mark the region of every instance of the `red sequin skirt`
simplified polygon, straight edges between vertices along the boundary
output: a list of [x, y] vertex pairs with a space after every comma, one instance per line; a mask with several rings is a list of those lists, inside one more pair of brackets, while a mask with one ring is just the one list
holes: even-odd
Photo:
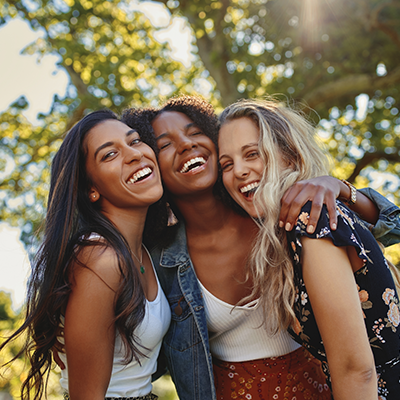
[[256, 400], [332, 400], [331, 391], [326, 383], [325, 376], [322, 370], [320, 361], [315, 358], [304, 348], [300, 348], [283, 356], [243, 362], [226, 362], [215, 359], [213, 361], [214, 375], [218, 400], [229, 400], [233, 399]]

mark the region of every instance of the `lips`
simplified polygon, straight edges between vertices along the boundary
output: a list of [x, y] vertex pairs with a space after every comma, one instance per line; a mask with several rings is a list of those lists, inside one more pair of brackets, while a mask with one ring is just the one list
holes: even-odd
[[252, 197], [257, 189], [259, 185], [259, 181], [254, 181], [256, 182], [252, 182], [239, 188], [240, 192], [246, 197]]
[[186, 173], [190, 171], [192, 171], [198, 168], [199, 168], [206, 163], [206, 159], [205, 158], [201, 156], [196, 156], [198, 157], [194, 157], [184, 163], [182, 167], [179, 171], [181, 173]]
[[152, 170], [150, 167], [144, 167], [133, 174], [127, 181], [128, 184], [133, 184], [146, 178], [151, 175], [153, 171]]

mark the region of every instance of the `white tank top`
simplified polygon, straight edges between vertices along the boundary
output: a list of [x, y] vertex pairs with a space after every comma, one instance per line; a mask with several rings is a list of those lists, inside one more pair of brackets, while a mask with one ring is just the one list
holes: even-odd
[[[157, 370], [157, 359], [161, 348], [162, 340], [168, 329], [170, 324], [171, 316], [169, 305], [160, 285], [155, 271], [158, 289], [156, 297], [154, 301], [150, 301], [146, 300], [145, 311], [145, 317], [135, 332], [140, 344], [150, 350], [145, 350], [139, 347], [146, 357], [140, 357], [141, 366], [135, 359], [127, 365], [123, 363], [125, 354], [121, 338], [117, 333], [116, 337], [112, 371], [108, 388], [106, 393], [106, 397], [136, 397], [143, 396], [151, 392], [152, 388], [151, 380], [152, 374]], [[61, 373], [60, 383], [63, 389], [68, 392], [68, 372], [66, 355], [59, 353], [61, 359], [64, 363], [66, 367]]]
[[268, 335], [263, 324], [263, 309], [258, 300], [255, 300], [243, 306], [234, 306], [219, 299], [207, 290], [199, 281], [203, 294], [205, 305], [207, 324], [209, 335], [210, 348], [212, 355], [218, 359], [229, 362], [241, 362], [284, 355], [302, 347], [294, 341], [290, 336], [287, 331], [282, 331], [272, 336]]

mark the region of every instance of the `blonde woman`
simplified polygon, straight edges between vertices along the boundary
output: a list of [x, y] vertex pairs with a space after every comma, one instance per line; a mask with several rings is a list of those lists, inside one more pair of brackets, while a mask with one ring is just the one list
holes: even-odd
[[300, 115], [274, 101], [247, 100], [230, 105], [220, 116], [221, 126], [219, 137], [219, 159], [223, 173], [223, 182], [233, 199], [259, 223], [260, 231], [253, 249], [251, 267], [252, 279], [254, 283], [253, 296], [260, 295], [263, 302], [266, 329], [272, 334], [288, 329], [292, 336], [322, 362], [335, 399], [377, 399], [377, 395], [388, 400], [397, 398], [400, 388], [399, 378], [400, 374], [400, 316], [398, 295], [387, 263], [369, 229], [344, 203], [357, 203], [358, 193], [351, 185], [344, 202], [338, 201], [336, 207], [338, 219], [337, 229], [331, 230], [326, 210], [321, 215], [316, 227], [309, 229], [310, 203], [304, 206], [293, 229], [289, 232], [280, 228], [278, 222], [281, 199], [287, 189], [298, 181], [328, 174], [327, 158], [316, 143], [312, 126]]

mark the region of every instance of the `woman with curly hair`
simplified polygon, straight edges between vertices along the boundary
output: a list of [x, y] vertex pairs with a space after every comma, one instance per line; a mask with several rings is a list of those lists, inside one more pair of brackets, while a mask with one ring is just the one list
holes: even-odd
[[150, 206], [162, 197], [161, 179], [155, 155], [152, 149], [142, 141], [138, 132], [120, 121], [113, 112], [105, 110], [88, 114], [68, 132], [52, 163], [51, 180], [43, 242], [35, 260], [29, 284], [26, 320], [18, 331], [1, 345], [1, 349], [14, 338], [26, 332], [28, 336], [24, 351], [28, 356], [31, 366], [21, 390], [22, 398], [28, 398], [41, 399], [46, 391], [46, 385], [52, 362], [52, 350], [57, 344], [57, 336], [62, 333], [60, 341], [65, 343], [65, 354], [61, 355], [66, 366], [62, 373], [61, 385], [65, 391], [64, 399], [157, 399], [152, 393], [151, 376], [155, 372], [162, 339], [170, 324], [170, 313], [167, 301], [160, 286], [149, 255], [142, 242], [147, 212]]
[[[220, 116], [219, 155], [224, 185], [234, 200], [255, 220], [260, 229], [253, 248], [250, 262], [253, 291], [249, 298], [258, 295], [263, 306], [266, 329], [271, 335], [289, 329], [290, 335], [322, 362], [335, 399], [397, 399], [400, 391], [400, 318], [399, 299], [391, 272], [377, 242], [364, 222], [346, 206], [359, 202], [359, 194], [352, 185], [346, 202], [337, 201], [336, 208], [338, 219], [337, 229], [331, 230], [326, 209], [323, 209], [314, 231], [308, 229], [311, 203], [304, 204], [294, 227], [290, 232], [279, 228], [279, 205], [286, 190], [299, 180], [311, 179], [328, 173], [328, 159], [317, 144], [313, 128], [302, 115], [273, 100], [244, 100], [227, 107]], [[228, 372], [221, 369], [221, 374], [228, 383]]]
[[[327, 399], [331, 396], [319, 362], [292, 339], [284, 329], [271, 336], [263, 328], [264, 314], [258, 294], [252, 296], [254, 281], [247, 279], [246, 268], [248, 258], [259, 231], [258, 225], [240, 209], [232, 207], [219, 179], [216, 147], [218, 131], [218, 121], [211, 105], [199, 97], [182, 96], [168, 100], [161, 108], [129, 109], [123, 115], [123, 120], [149, 141], [153, 140], [164, 185], [164, 198], [180, 222], [166, 228], [161, 238], [155, 238], [151, 251], [160, 280], [169, 302], [172, 315], [171, 325], [164, 339], [164, 349], [169, 369], [181, 400], [229, 398], [245, 399], [250, 398], [281, 399], [288, 390], [298, 399], [309, 398]], [[345, 184], [331, 177], [319, 177], [307, 182], [299, 182], [289, 190], [281, 207], [277, 206], [277, 211], [281, 210], [280, 221], [288, 230], [293, 225], [302, 205], [310, 198], [315, 200], [309, 226], [316, 223], [324, 198], [331, 212], [331, 224], [335, 224], [336, 218], [335, 197], [340, 196], [347, 197], [349, 189]], [[364, 195], [358, 193], [356, 206], [372, 224], [377, 221], [378, 211]], [[229, 371], [229, 382], [223, 380], [213, 369], [219, 362], [217, 359], [227, 362], [236, 362], [242, 368]], [[397, 208], [391, 204], [384, 211], [396, 212]], [[386, 220], [386, 232], [395, 226]], [[169, 216], [166, 208], [164, 220]]]

